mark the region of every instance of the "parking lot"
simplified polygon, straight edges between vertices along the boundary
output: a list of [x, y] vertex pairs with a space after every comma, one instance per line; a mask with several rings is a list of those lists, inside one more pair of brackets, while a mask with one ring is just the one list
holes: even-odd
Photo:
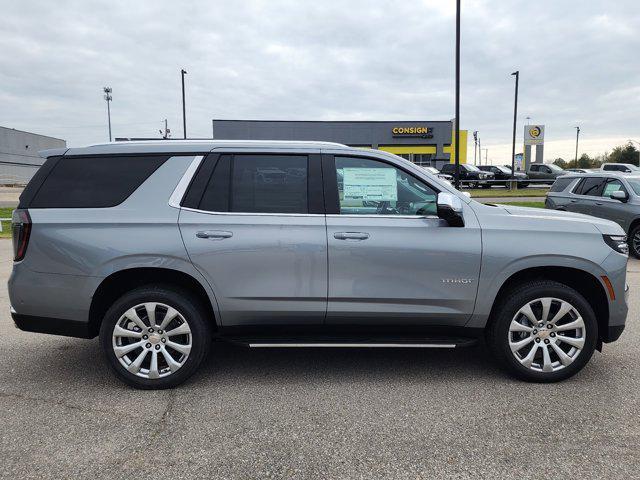
[[[200, 372], [181, 388], [170, 391], [138, 391], [125, 387], [110, 374], [95, 339], [90, 341], [26, 333], [14, 329], [5, 287], [0, 294], [0, 453], [2, 478], [431, 478], [435, 476], [454, 478], [637, 478], [640, 459], [640, 381], [639, 356], [640, 262], [633, 260], [629, 263], [630, 309], [627, 329], [619, 342], [606, 346], [579, 375], [563, 383], [548, 385], [527, 384], [510, 379], [493, 365], [483, 346], [457, 350], [267, 350], [250, 350], [219, 344]], [[0, 240], [0, 277], [5, 283], [11, 268], [11, 241]]]

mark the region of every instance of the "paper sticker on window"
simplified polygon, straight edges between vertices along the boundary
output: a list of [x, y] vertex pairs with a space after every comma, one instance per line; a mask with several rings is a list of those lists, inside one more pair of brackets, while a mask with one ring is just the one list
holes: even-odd
[[343, 189], [344, 199], [358, 199], [372, 201], [397, 201], [398, 196], [397, 187], [396, 170], [393, 168], [343, 168], [343, 179], [344, 185]]

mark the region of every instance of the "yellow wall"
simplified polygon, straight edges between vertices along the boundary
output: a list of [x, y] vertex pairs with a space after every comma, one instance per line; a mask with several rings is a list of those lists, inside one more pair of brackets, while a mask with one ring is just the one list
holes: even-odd
[[[379, 146], [379, 149], [394, 154], [436, 154], [436, 146], [420, 145], [388, 145], [386, 146]], [[460, 163], [467, 163], [467, 142], [468, 130], [460, 130]], [[443, 146], [443, 153], [450, 153], [451, 163], [454, 163], [455, 159], [454, 136], [456, 131], [452, 131], [452, 135], [451, 146]]]
[[396, 145], [394, 146], [379, 146], [379, 150], [382, 150], [390, 153], [397, 154], [436, 154], [436, 146], [408, 145], [400, 146]]
[[[467, 142], [468, 130], [460, 130], [460, 136], [459, 140], [460, 142], [460, 146], [459, 159], [460, 163], [467, 163]], [[450, 153], [450, 162], [453, 163], [455, 162], [455, 151], [454, 142], [455, 130], [452, 130], [452, 138], [450, 146], [445, 146], [442, 150], [446, 153]]]

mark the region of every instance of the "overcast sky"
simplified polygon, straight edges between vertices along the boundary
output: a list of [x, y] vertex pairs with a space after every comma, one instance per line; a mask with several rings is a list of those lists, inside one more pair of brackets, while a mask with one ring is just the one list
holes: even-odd
[[[182, 137], [180, 68], [187, 70], [187, 129], [190, 137], [210, 137], [212, 119], [357, 120], [447, 120], [454, 117], [454, 66], [455, 0], [375, 1], [294, 0], [234, 1], [64, 1], [0, 0], [0, 125], [63, 138], [72, 146], [108, 141], [103, 85], [113, 87], [112, 118], [114, 136], [156, 136], [166, 117], [175, 137]], [[510, 73], [519, 68], [521, 74], [517, 140], [521, 146], [525, 119], [546, 125], [546, 159], [573, 157], [576, 124], [581, 126], [581, 152], [599, 154], [631, 138], [640, 141], [640, 2], [636, 0], [528, 0], [463, 0], [461, 128], [478, 131], [493, 163], [509, 162], [511, 137], [514, 81]]]

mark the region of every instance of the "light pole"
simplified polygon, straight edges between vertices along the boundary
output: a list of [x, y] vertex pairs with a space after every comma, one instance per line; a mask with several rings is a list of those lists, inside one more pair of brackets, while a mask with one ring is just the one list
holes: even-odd
[[107, 103], [108, 119], [109, 143], [110, 141], [111, 143], [112, 139], [111, 120], [110, 119], [110, 103], [112, 100], [112, 88], [110, 87], [104, 87], [103, 90], [105, 94], [104, 97]]
[[473, 133], [474, 141], [474, 165], [476, 165], [476, 152], [478, 144], [478, 131], [474, 131]]
[[185, 88], [184, 77], [187, 72], [183, 69], [181, 69], [182, 91], [182, 98], [183, 120], [183, 136], [185, 140], [187, 138], [186, 123], [186, 119], [185, 98]]
[[[488, 165], [488, 148], [484, 148], [483, 150], [482, 148], [480, 152], [485, 151], [485, 165]], [[481, 157], [481, 153], [480, 153], [480, 157]]]
[[519, 71], [515, 71], [511, 75], [515, 76], [515, 86], [514, 107], [513, 130], [512, 143], [511, 174], [510, 189], [512, 189], [514, 185], [513, 186], [515, 175], [515, 150], [516, 134], [517, 112], [518, 95], [519, 79]]
[[577, 169], [578, 153], [578, 147], [579, 139], [580, 127], [578, 126], [576, 126], [576, 140], [575, 159], [575, 166]]
[[478, 138], [478, 142], [479, 160], [479, 164], [482, 165], [482, 157], [481, 150], [482, 152], [481, 145], [481, 140], [482, 139]]
[[455, 64], [455, 133], [454, 137], [455, 149], [455, 170], [454, 185], [457, 190], [460, 186], [459, 175], [459, 155], [460, 113], [460, 37], [461, 15], [461, 0], [456, 0], [456, 41]]

